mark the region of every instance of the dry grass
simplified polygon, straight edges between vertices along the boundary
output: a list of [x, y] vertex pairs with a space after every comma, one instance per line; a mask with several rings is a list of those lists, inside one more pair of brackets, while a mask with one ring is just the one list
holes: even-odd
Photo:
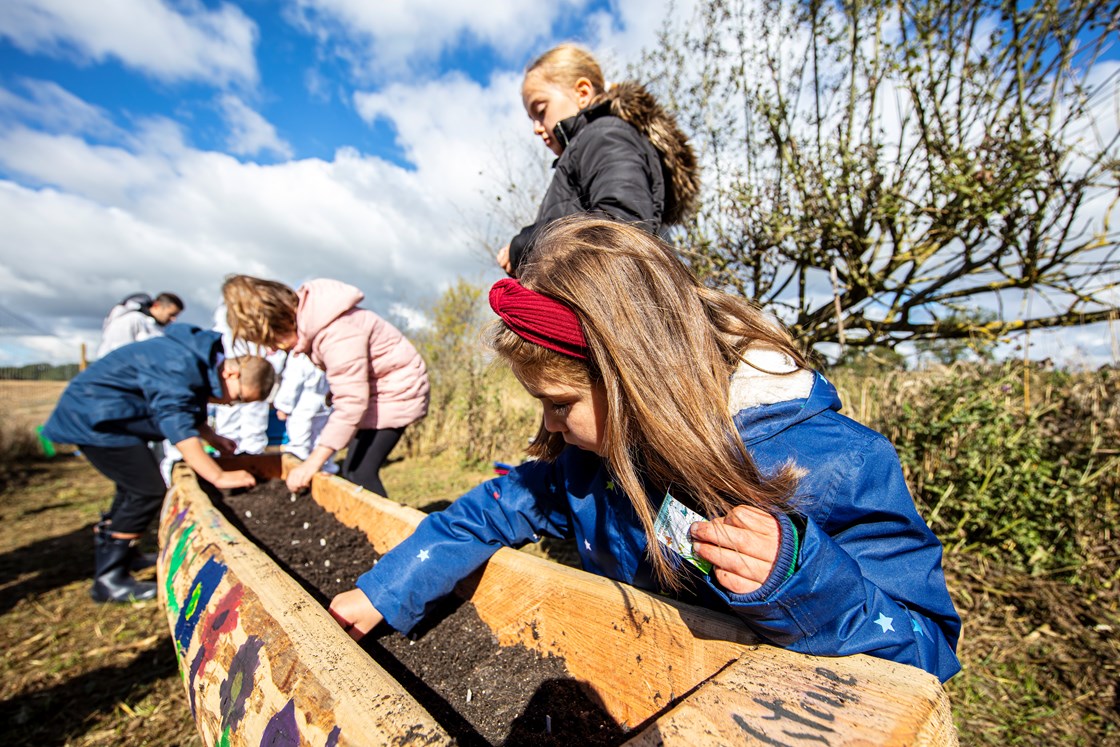
[[28, 424], [40, 425], [45, 422], [67, 382], [45, 381], [0, 380], [0, 412], [5, 413], [5, 418]]
[[27, 466], [19, 482], [0, 494], [0, 652], [0, 745], [200, 745], [183, 690], [166, 621], [156, 602], [133, 605], [96, 605], [87, 597], [92, 569], [92, 528], [100, 510], [109, 504], [112, 485], [78, 457], [61, 457]]

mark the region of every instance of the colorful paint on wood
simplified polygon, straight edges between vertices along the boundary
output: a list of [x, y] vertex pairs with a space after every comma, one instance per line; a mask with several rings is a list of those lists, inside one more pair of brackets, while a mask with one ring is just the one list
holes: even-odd
[[443, 728], [337, 626], [320, 606], [224, 519], [190, 476], [180, 473], [166, 498], [160, 528], [159, 587], [193, 716], [206, 745], [386, 745], [395, 744], [442, 745], [452, 743]]

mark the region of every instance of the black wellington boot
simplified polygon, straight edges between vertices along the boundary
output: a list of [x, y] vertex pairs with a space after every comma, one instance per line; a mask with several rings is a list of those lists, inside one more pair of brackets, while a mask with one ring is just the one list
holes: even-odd
[[157, 553], [147, 553], [140, 550], [138, 545], [133, 545], [131, 552], [129, 564], [129, 570], [134, 572], [144, 570], [156, 566], [157, 562]]
[[[140, 571], [153, 567], [157, 564], [157, 553], [145, 553], [140, 550], [138, 543], [134, 543], [130, 550], [129, 562], [128, 569], [133, 572]], [[106, 513], [102, 512], [100, 521], [95, 525], [94, 529], [95, 535], [109, 532], [111, 527], [111, 522]]]
[[123, 603], [148, 600], [156, 597], [156, 584], [152, 582], [141, 582], [132, 578], [129, 571], [135, 540], [115, 538], [107, 531], [100, 531], [95, 534], [95, 558], [96, 568], [94, 581], [91, 590], [91, 596], [97, 603], [114, 602]]

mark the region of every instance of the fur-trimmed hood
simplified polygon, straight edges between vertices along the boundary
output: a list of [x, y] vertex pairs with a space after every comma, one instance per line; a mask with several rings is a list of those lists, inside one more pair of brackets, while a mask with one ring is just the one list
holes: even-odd
[[663, 218], [664, 224], [678, 224], [689, 218], [698, 206], [700, 183], [699, 167], [696, 156], [688, 139], [678, 126], [675, 117], [664, 109], [641, 83], [630, 81], [613, 84], [598, 103], [609, 102], [611, 114], [630, 124], [646, 137], [660, 154], [667, 187], [666, 202]]

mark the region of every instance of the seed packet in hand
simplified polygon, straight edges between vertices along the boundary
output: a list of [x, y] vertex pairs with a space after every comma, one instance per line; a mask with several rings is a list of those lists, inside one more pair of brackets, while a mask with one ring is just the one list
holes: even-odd
[[707, 521], [704, 517], [680, 503], [667, 492], [654, 524], [654, 531], [660, 542], [706, 574], [710, 573], [713, 564], [694, 555], [692, 542], [689, 530], [692, 523], [699, 521]]

